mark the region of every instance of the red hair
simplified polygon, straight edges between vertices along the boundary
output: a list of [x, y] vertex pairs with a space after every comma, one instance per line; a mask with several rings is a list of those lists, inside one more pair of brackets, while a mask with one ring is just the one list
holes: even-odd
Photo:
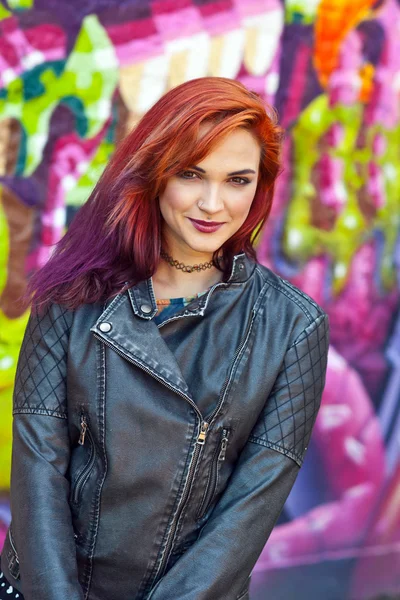
[[[280, 169], [280, 153], [281, 131], [274, 111], [266, 105], [259, 95], [250, 91], [238, 81], [219, 77], [206, 77], [188, 81], [170, 90], [144, 115], [136, 126], [118, 145], [103, 173], [87, 201], [80, 209], [62, 239], [58, 242], [50, 259], [30, 280], [24, 297], [37, 306], [57, 302], [73, 309], [84, 303], [90, 303], [111, 298], [128, 286], [154, 275], [160, 258], [161, 240], [161, 215], [157, 197], [163, 190], [169, 177], [204, 159], [224, 137], [239, 127], [251, 131], [260, 144], [261, 154], [257, 189], [247, 218], [241, 228], [214, 253], [213, 260], [216, 267], [224, 271], [224, 278], [230, 272], [234, 255], [243, 251], [256, 260], [254, 230], [258, 234], [270, 212], [275, 181]], [[200, 126], [205, 123], [212, 123], [213, 127], [200, 136]], [[222, 251], [224, 258], [224, 268], [218, 266], [217, 255]]]

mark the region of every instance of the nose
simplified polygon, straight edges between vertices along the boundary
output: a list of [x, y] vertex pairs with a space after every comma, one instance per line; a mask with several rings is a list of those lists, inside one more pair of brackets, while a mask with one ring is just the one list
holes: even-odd
[[214, 185], [210, 184], [204, 191], [202, 195], [198, 201], [198, 205], [200, 205], [202, 211], [212, 215], [221, 211], [224, 207], [224, 202], [222, 197], [221, 192], [220, 186], [216, 184]]

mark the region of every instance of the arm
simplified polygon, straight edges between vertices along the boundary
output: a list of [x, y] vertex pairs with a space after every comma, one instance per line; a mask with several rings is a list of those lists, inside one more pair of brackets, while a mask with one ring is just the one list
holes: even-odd
[[241, 455], [224, 493], [201, 532], [198, 539], [155, 586], [148, 600], [235, 600], [241, 598], [252, 570], [277, 520], [302, 464], [320, 403], [325, 380], [328, 346], [328, 318], [323, 314], [306, 328], [286, 352], [284, 362], [273, 389]]
[[83, 600], [83, 592], [78, 580], [74, 534], [68, 500], [69, 492], [69, 483], [65, 476], [69, 465], [70, 449], [67, 422], [66, 380], [68, 338], [73, 314], [53, 303], [42, 316], [30, 314], [18, 360], [13, 399], [13, 436], [11, 482], [11, 494], [12, 534], [19, 559], [22, 592], [26, 600]]

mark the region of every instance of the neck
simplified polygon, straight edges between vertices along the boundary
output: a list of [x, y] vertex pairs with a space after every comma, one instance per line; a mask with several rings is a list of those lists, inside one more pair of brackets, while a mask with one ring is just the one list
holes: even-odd
[[[174, 267], [163, 259], [160, 259], [157, 269], [152, 278], [156, 298], [169, 298], [194, 295], [205, 290], [214, 284], [222, 280], [223, 273], [214, 266], [200, 271], [195, 271], [188, 273]], [[181, 261], [177, 256], [176, 260], [186, 265], [193, 265], [211, 261], [212, 257], [201, 261], [197, 258], [190, 262], [186, 259]], [[176, 257], [168, 252], [174, 259]]]

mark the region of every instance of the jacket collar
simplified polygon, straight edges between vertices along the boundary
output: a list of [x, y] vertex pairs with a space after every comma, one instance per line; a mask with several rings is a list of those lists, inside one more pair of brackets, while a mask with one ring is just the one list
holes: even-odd
[[[192, 302], [188, 311], [192, 314], [196, 314], [203, 315], [211, 293], [217, 287], [227, 287], [233, 284], [241, 284], [248, 280], [252, 273], [255, 267], [255, 262], [250, 259], [244, 252], [234, 256], [231, 272], [227, 281], [218, 283], [211, 287], [208, 293], [201, 296]], [[128, 292], [135, 315], [144, 319], [149, 320], [153, 318], [157, 312], [156, 300], [153, 287], [152, 278], [148, 278], [128, 289]]]
[[[168, 347], [154, 322], [149, 322], [157, 312], [157, 307], [151, 277], [129, 288], [112, 299], [102, 312], [90, 329], [93, 333], [125, 358], [150, 373], [169, 387], [176, 390], [182, 395], [190, 398], [190, 391], [174, 355]], [[185, 311], [185, 315], [203, 315], [208, 303], [209, 299], [215, 288], [236, 285], [241, 286], [249, 279], [255, 268], [255, 263], [243, 253], [235, 256], [230, 276], [226, 282], [220, 282], [213, 285], [207, 293], [192, 301]], [[138, 318], [132, 318], [132, 308]]]

